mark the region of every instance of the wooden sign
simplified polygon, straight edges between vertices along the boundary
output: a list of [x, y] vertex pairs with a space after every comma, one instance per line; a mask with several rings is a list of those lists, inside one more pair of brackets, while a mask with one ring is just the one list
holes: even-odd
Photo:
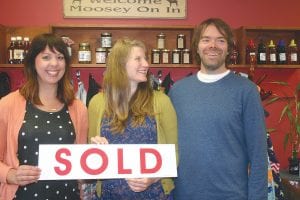
[[96, 179], [119, 178], [131, 178], [154, 177], [177, 177], [177, 170], [175, 149], [175, 145], [169, 144], [130, 144], [126, 145], [124, 144], [116, 145], [112, 144], [106, 145], [93, 145], [95, 144], [79, 145], [74, 144], [72, 145], [39, 145], [39, 162], [38, 167], [42, 170], [40, 180], [51, 180], [74, 179]]
[[63, 0], [64, 17], [67, 18], [140, 18], [157, 18], [178, 19], [182, 19], [186, 17], [186, 0]]

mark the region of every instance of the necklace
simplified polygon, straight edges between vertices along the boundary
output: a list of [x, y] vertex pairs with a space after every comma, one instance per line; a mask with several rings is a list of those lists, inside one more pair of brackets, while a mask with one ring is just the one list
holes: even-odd
[[42, 105], [37, 105], [35, 106], [41, 110], [49, 112], [55, 112], [61, 110], [64, 106], [65, 104], [60, 102], [59, 104], [53, 105], [44, 105], [46, 104]]

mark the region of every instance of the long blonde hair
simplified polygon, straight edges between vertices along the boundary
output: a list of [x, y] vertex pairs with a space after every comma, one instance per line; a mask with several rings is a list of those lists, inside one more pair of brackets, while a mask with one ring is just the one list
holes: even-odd
[[131, 125], [134, 127], [144, 124], [146, 116], [153, 116], [153, 91], [148, 72], [147, 77], [147, 81], [139, 83], [136, 91], [131, 98], [130, 93], [130, 85], [127, 73], [125, 66], [128, 59], [130, 53], [133, 47], [141, 47], [146, 53], [146, 48], [143, 42], [136, 40], [132, 40], [127, 38], [123, 38], [118, 40], [113, 47], [111, 52], [108, 58], [107, 67], [104, 75], [103, 86], [106, 99], [105, 116], [111, 120], [110, 123], [111, 131], [114, 133], [123, 133], [129, 118], [131, 118]]

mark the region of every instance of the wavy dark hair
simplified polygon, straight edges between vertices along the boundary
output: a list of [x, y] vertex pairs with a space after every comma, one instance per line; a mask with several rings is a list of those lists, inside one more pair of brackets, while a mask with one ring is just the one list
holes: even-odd
[[57, 97], [62, 103], [66, 103], [67, 105], [71, 104], [75, 97], [73, 87], [71, 83], [70, 68], [70, 57], [68, 53], [67, 47], [61, 38], [53, 34], [49, 33], [45, 33], [36, 36], [32, 41], [31, 45], [27, 54], [24, 60], [24, 72], [26, 80], [25, 84], [20, 88], [20, 93], [26, 100], [31, 102], [37, 105], [43, 105], [39, 97], [39, 86], [37, 77], [37, 73], [35, 64], [35, 60], [38, 54], [45, 50], [47, 46], [52, 52], [57, 51], [64, 55], [65, 61], [65, 72], [62, 78], [58, 81]]
[[211, 25], [215, 26], [218, 30], [224, 37], [226, 40], [228, 44], [228, 54], [226, 58], [226, 67], [229, 63], [230, 56], [230, 52], [233, 50], [234, 44], [234, 38], [233, 33], [231, 28], [226, 22], [221, 19], [217, 18], [210, 18], [200, 23], [202, 24], [197, 25], [194, 31], [192, 42], [192, 52], [194, 52], [194, 58], [197, 64], [201, 64], [201, 59], [198, 53], [197, 54], [198, 49], [198, 45], [203, 33], [209, 25]]

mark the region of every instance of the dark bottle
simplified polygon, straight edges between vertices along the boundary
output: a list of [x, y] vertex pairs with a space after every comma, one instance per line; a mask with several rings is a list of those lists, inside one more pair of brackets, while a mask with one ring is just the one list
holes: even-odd
[[16, 62], [16, 64], [22, 64], [24, 59], [24, 48], [22, 38], [21, 36], [19, 36], [15, 37], [17, 38], [16, 46], [14, 50], [14, 58]]
[[238, 64], [238, 63], [239, 54], [238, 49], [235, 41], [233, 47], [233, 48], [230, 54], [230, 64], [234, 65]]
[[23, 57], [25, 58], [28, 52], [30, 45], [29, 37], [24, 37], [24, 53], [23, 51], [24, 56]]
[[246, 48], [246, 64], [256, 64], [257, 59], [256, 52], [256, 47], [253, 40], [251, 38], [248, 42], [248, 44]]
[[264, 43], [263, 44], [263, 40], [260, 40], [259, 44], [258, 45], [258, 52], [257, 56], [258, 55], [257, 59], [257, 63], [260, 64], [265, 64], [267, 63], [266, 54], [267, 50], [266, 52], [266, 47]]
[[277, 64], [276, 57], [277, 59], [277, 54], [274, 42], [272, 41], [274, 40], [270, 40], [270, 42], [268, 46], [267, 55], [267, 63], [270, 64]]
[[14, 53], [14, 52], [16, 45], [16, 37], [11, 37], [10, 45], [7, 50], [7, 55], [8, 63], [11, 64], [15, 64]]
[[286, 48], [284, 40], [279, 40], [278, 44], [277, 45], [277, 64], [287, 64]]
[[296, 44], [294, 39], [293, 38], [290, 42], [288, 49], [288, 64], [298, 64], [298, 49], [297, 44]]

